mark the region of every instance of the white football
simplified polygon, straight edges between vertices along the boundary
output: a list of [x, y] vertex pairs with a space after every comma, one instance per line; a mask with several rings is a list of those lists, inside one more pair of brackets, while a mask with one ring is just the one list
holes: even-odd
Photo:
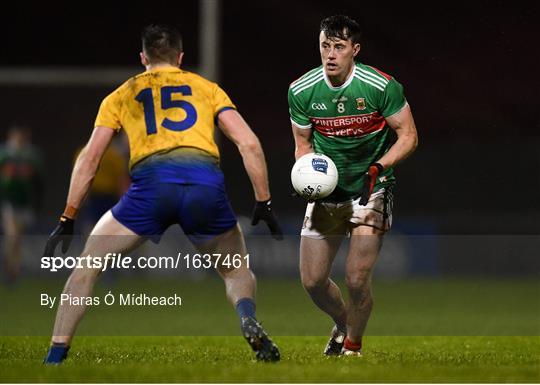
[[338, 182], [338, 174], [337, 169], [333, 161], [326, 155], [314, 153], [308, 153], [299, 158], [295, 163], [291, 171], [291, 180], [293, 187], [298, 194], [304, 198], [311, 201], [326, 197], [333, 192]]

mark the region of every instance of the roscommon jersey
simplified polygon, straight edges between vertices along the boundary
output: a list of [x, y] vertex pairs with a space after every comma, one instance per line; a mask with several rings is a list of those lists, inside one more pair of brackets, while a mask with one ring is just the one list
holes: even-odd
[[219, 160], [219, 151], [214, 139], [215, 118], [221, 111], [235, 107], [225, 92], [216, 84], [196, 74], [172, 66], [153, 69], [132, 77], [109, 95], [102, 101], [94, 126], [103, 126], [117, 130], [124, 129], [129, 140], [130, 152], [130, 168], [151, 155], [170, 151], [179, 148], [189, 148]]
[[[403, 93], [403, 87], [392, 77], [372, 67], [356, 62], [354, 69], [344, 84], [338, 87], [332, 86], [322, 66], [308, 72], [290, 85], [288, 93], [289, 110], [292, 123], [302, 129], [312, 129], [314, 151], [329, 156], [335, 163], [339, 174], [338, 185], [332, 194], [324, 200], [341, 201], [358, 197], [363, 185], [363, 176], [371, 164], [377, 161], [391, 147], [390, 129], [385, 119], [402, 109], [407, 103]], [[392, 168], [388, 168], [380, 175], [373, 191], [392, 185], [395, 181]]]

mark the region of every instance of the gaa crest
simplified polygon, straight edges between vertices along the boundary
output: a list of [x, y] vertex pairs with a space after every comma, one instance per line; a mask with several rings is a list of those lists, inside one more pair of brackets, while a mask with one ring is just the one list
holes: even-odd
[[358, 110], [364, 110], [366, 107], [365, 98], [356, 98], [357, 111]]

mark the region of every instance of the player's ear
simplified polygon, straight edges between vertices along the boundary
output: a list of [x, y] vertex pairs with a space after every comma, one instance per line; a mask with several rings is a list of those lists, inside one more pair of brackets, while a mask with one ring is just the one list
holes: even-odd
[[147, 66], [149, 63], [148, 59], [145, 55], [144, 52], [140, 52], [140, 59], [141, 63], [143, 66]]
[[178, 67], [182, 66], [181, 65], [184, 53], [185, 52], [181, 52], [178, 54], [177, 63]]
[[353, 47], [353, 56], [356, 57], [360, 51], [361, 50], [361, 46], [360, 43], [355, 43]]

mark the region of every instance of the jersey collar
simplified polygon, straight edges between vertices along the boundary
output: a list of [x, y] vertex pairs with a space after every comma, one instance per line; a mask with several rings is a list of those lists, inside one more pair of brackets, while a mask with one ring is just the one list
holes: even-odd
[[338, 87], [333, 86], [327, 76], [326, 72], [323, 66], [323, 71], [324, 79], [328, 87], [332, 90], [338, 90], [346, 88], [353, 80], [356, 66], [356, 64], [354, 64], [351, 70], [351, 72], [346, 80], [341, 86], [336, 86]]
[[148, 72], [173, 72], [180, 71], [182, 70], [178, 67], [170, 66], [163, 66], [162, 67], [158, 67], [145, 71]]

